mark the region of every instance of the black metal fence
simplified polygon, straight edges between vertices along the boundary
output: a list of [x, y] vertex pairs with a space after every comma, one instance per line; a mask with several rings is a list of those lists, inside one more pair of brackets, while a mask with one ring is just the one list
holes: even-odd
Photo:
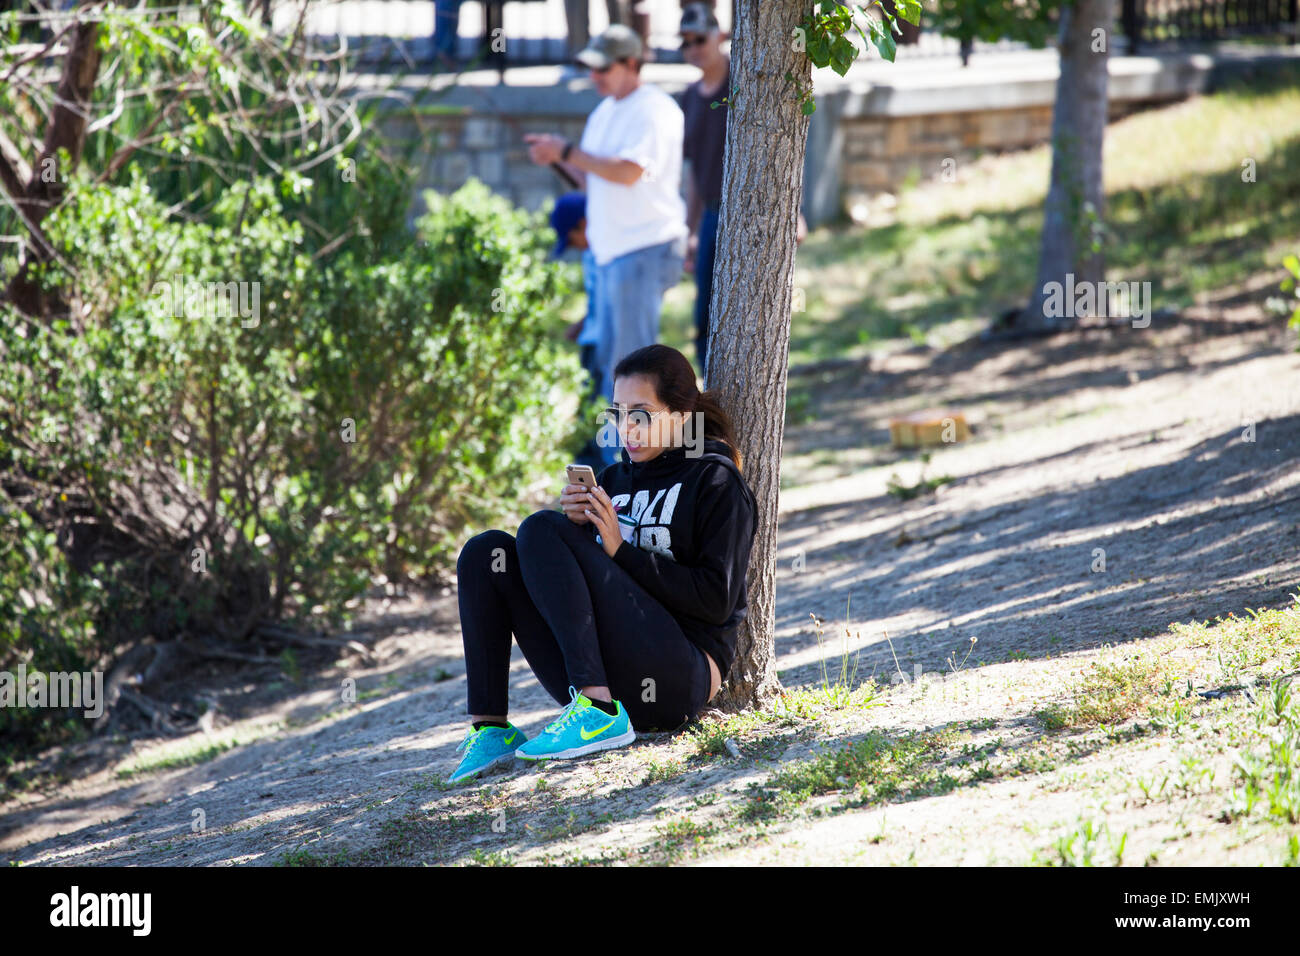
[[1120, 25], [1128, 40], [1130, 54], [1154, 46], [1207, 42], [1256, 35], [1288, 35], [1295, 39], [1298, 0], [1121, 0]]

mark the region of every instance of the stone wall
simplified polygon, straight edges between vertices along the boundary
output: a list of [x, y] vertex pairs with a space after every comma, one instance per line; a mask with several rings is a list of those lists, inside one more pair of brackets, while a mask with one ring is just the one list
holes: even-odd
[[531, 114], [524, 116], [453, 114], [425, 115], [396, 108], [383, 120], [384, 135], [406, 143], [415, 138], [428, 144], [425, 160], [420, 167], [409, 217], [413, 220], [424, 210], [422, 195], [426, 189], [450, 194], [473, 176], [526, 209], [547, 208], [558, 195], [570, 188], [552, 169], [531, 164], [522, 136], [526, 132], [555, 132], [577, 141], [582, 134], [586, 116]]
[[[896, 191], [911, 176], [919, 175], [922, 179], [940, 176], [945, 160], [951, 158], [961, 165], [983, 152], [1021, 149], [1047, 143], [1051, 137], [1052, 105], [1046, 104], [1007, 109], [994, 109], [889, 117], [858, 117], [841, 119], [844, 146], [840, 177], [847, 204], [860, 196]], [[1112, 101], [1109, 112], [1111, 122], [1162, 102]]]

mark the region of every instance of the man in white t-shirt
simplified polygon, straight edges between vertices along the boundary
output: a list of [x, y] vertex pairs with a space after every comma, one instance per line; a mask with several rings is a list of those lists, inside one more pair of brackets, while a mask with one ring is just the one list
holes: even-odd
[[[680, 192], [684, 122], [682, 111], [672, 97], [640, 79], [643, 48], [639, 36], [624, 25], [612, 25], [575, 56], [577, 61], [588, 69], [594, 86], [604, 98], [590, 115], [579, 145], [552, 134], [526, 134], [531, 160], [540, 165], [561, 164], [580, 184], [587, 194], [587, 239], [595, 262], [594, 319], [598, 333], [597, 358], [606, 395], [612, 387], [612, 369], [625, 354], [658, 341], [659, 315], [664, 293], [681, 279], [687, 233], [685, 204]], [[612, 427], [605, 429], [599, 443], [610, 464], [618, 460], [616, 433]]]

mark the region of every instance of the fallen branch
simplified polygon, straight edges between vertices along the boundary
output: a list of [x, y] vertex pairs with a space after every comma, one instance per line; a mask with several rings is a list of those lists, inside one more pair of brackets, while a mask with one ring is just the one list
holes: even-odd
[[273, 624], [263, 624], [254, 631], [254, 636], [297, 646], [311, 648], [325, 648], [346, 649], [356, 652], [369, 662], [374, 662], [374, 655], [370, 649], [358, 641], [350, 639], [332, 638], [324, 635], [310, 636]]

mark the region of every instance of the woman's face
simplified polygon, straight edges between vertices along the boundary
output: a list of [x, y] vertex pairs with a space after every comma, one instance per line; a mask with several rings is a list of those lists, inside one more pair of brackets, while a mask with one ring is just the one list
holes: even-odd
[[627, 416], [620, 416], [619, 435], [630, 459], [635, 462], [645, 462], [655, 457], [667, 448], [674, 447], [682, 433], [681, 426], [686, 416], [680, 412], [669, 412], [656, 395], [653, 383], [644, 376], [632, 375], [616, 377], [613, 393], [613, 405], [624, 410], [640, 409], [650, 413], [652, 419], [648, 427], [635, 426], [629, 423]]

